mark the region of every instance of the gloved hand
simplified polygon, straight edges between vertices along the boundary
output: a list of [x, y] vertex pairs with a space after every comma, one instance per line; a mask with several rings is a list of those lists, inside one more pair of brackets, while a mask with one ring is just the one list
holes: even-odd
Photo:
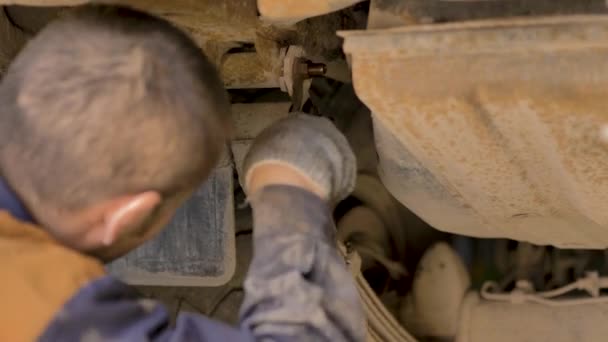
[[[328, 119], [303, 114], [295, 114], [277, 122], [260, 133], [253, 143], [244, 161], [244, 180], [245, 190], [250, 196], [251, 180], [253, 175], [264, 170], [267, 165], [283, 166], [284, 172], [295, 172], [313, 185], [318, 195], [333, 204], [345, 198], [354, 189], [357, 169], [355, 156], [346, 139]], [[278, 176], [275, 184], [282, 184]]]

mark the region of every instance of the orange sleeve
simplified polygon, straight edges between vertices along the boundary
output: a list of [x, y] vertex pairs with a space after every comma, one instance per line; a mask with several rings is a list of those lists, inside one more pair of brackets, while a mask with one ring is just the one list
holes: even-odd
[[0, 313], [0, 341], [33, 341], [39, 336], [65, 303], [83, 286], [105, 274], [104, 266], [97, 260], [69, 249], [59, 244], [41, 228], [18, 221], [5, 212], [0, 212], [0, 302], [2, 306]]

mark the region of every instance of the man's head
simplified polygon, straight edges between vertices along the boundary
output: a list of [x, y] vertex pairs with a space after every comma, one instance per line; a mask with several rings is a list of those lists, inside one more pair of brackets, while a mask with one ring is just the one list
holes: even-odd
[[65, 245], [109, 259], [122, 254], [154, 235], [170, 218], [174, 211], [207, 176], [216, 162], [226, 140], [230, 123], [229, 104], [215, 69], [189, 37], [163, 20], [126, 8], [100, 6], [83, 9], [50, 24], [27, 44], [11, 65], [0, 86], [0, 171], [37, 220]]

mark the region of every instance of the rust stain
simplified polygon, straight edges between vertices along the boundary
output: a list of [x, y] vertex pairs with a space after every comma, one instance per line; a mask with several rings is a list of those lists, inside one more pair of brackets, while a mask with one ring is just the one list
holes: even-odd
[[[427, 221], [438, 223], [436, 228], [468, 235], [505, 237], [537, 243], [579, 248], [608, 248], [608, 157], [606, 144], [602, 142], [600, 128], [608, 122], [608, 62], [608, 20], [591, 17], [576, 18], [540, 20], [455, 25], [408, 29], [397, 29], [346, 35], [345, 49], [353, 57], [353, 78], [357, 94], [373, 111], [375, 125], [387, 128], [379, 133], [392, 136], [395, 147], [378, 146], [385, 182], [390, 183], [393, 194]], [[400, 164], [398, 154], [407, 152], [437, 184], [412, 184], [408, 164]], [[451, 209], [453, 218], [444, 218]], [[378, 140], [391, 140], [381, 136]]]

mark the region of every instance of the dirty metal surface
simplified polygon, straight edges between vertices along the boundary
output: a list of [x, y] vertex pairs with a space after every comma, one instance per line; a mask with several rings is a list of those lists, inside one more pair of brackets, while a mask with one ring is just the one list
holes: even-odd
[[253, 42], [256, 37], [256, 27], [258, 23], [256, 0], [229, 0], [225, 1], [207, 0], [162, 0], [158, 1], [148, 0], [54, 0], [0, 0], [0, 5], [62, 6], [72, 6], [89, 3], [106, 3], [126, 5], [158, 15], [167, 19], [187, 30], [194, 36], [204, 40], [211, 40]]
[[[216, 2], [209, 6], [204, 5], [205, 11], [198, 9], [198, 2], [193, 5], [185, 1], [161, 1], [127, 0], [108, 2], [132, 6], [165, 18], [189, 33], [192, 38], [201, 46], [212, 62], [218, 66], [226, 88], [278, 88], [282, 63], [280, 59], [278, 42], [291, 37], [292, 31], [279, 30], [269, 26], [262, 27], [258, 19], [254, 1], [232, 0]], [[69, 1], [57, 0], [59, 1], [38, 1], [34, 4], [44, 4], [48, 7], [9, 6], [4, 8], [1, 18], [4, 29], [0, 30], [0, 35], [5, 38], [1, 43], [0, 55], [0, 69], [8, 64], [15, 52], [29, 39], [50, 21], [72, 9], [69, 5], [98, 2], [85, 0]], [[235, 53], [231, 50], [240, 48], [244, 45], [251, 45], [250, 51]], [[21, 39], [15, 42], [10, 35], [18, 34]], [[69, 7], [57, 7], [62, 4]], [[0, 5], [7, 2], [0, 0]]]
[[[304, 46], [308, 54], [323, 58], [325, 62], [334, 61], [341, 58], [341, 41], [335, 34], [336, 30], [363, 27], [364, 11], [344, 11], [302, 21], [296, 25], [279, 27], [262, 21], [258, 15], [256, 0], [225, 0], [219, 1], [205, 0], [199, 1], [183, 0], [1, 0], [0, 5], [20, 5], [4, 8], [14, 26], [24, 32], [30, 37], [59, 13], [69, 12], [73, 6], [92, 3], [100, 3], [124, 5], [133, 7], [167, 19], [188, 33], [201, 46], [208, 56], [220, 69], [226, 88], [232, 89], [255, 88], [278, 88], [282, 70], [282, 60], [279, 52], [281, 47], [295, 44]], [[7, 42], [1, 42], [1, 50], [8, 49]]]
[[276, 59], [277, 63], [274, 67], [266, 68], [262, 59], [257, 52], [244, 52], [242, 53], [233, 53], [224, 55], [220, 67], [222, 77], [225, 87], [229, 89], [234, 88], [279, 88], [280, 84], [279, 80], [281, 71], [278, 55]]
[[130, 284], [160, 286], [218, 286], [227, 283], [233, 276], [236, 264], [234, 204], [233, 191], [233, 168], [229, 158], [225, 157], [209, 178], [177, 212], [167, 227], [154, 239], [146, 243], [125, 256], [108, 265], [109, 272]]
[[357, 94], [373, 113], [381, 177], [393, 195], [423, 219], [440, 230], [478, 237], [501, 237], [568, 248], [608, 248], [608, 146], [602, 138], [603, 128], [608, 122], [608, 18], [601, 16], [571, 16], [550, 18], [476, 22], [345, 33], [345, 52], [352, 55], [353, 79]]

